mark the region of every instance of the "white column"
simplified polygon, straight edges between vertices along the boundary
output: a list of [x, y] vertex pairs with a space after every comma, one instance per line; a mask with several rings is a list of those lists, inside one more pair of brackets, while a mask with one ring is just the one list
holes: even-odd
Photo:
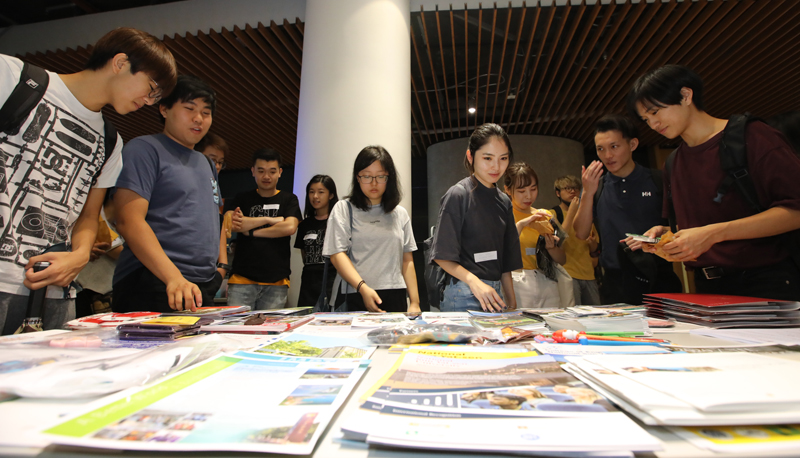
[[[295, 168], [294, 191], [303, 206], [305, 199], [305, 188], [310, 178], [317, 174], [329, 174], [336, 183], [341, 198], [349, 193], [354, 158], [363, 147], [375, 144], [383, 145], [392, 156], [399, 174], [404, 196], [402, 204], [411, 215], [411, 128], [410, 40], [409, 33], [410, 0], [307, 0]], [[292, 272], [289, 304], [295, 304], [299, 292], [302, 261], [296, 250], [292, 257]]]

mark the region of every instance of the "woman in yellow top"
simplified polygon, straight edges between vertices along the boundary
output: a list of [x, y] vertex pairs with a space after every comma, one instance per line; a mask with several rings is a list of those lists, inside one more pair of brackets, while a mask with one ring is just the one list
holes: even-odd
[[[518, 308], [558, 308], [575, 305], [572, 290], [571, 279], [562, 266], [566, 261], [566, 255], [563, 249], [557, 245], [558, 240], [549, 221], [555, 216], [552, 211], [531, 207], [538, 196], [538, 177], [535, 171], [527, 164], [519, 162], [508, 166], [505, 175], [505, 191], [511, 197], [514, 217], [520, 238], [520, 244], [524, 270], [513, 272], [512, 276], [517, 304]], [[547, 250], [545, 255], [554, 261], [554, 268], [549, 272], [550, 278], [537, 264], [537, 246]], [[543, 236], [543, 243], [539, 243], [539, 236]], [[565, 283], [559, 289], [559, 280]]]

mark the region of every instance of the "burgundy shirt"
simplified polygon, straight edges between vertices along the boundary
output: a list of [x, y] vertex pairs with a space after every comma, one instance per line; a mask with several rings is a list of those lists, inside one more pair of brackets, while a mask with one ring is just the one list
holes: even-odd
[[[755, 211], [742, 196], [735, 184], [730, 187], [720, 204], [713, 201], [724, 175], [719, 158], [719, 146], [722, 136], [722, 131], [701, 145], [690, 147], [683, 142], [678, 149], [670, 178], [674, 205], [678, 228], [682, 229], [705, 226], [710, 224], [744, 218], [753, 215]], [[800, 160], [794, 153], [781, 133], [759, 121], [748, 124], [746, 131], [748, 169], [755, 187], [759, 201], [764, 208], [781, 207], [800, 210]], [[695, 267], [719, 266], [733, 268], [752, 268], [774, 264], [787, 258], [789, 254], [780, 244], [780, 236], [757, 239], [726, 241], [714, 245], [695, 262], [686, 262], [686, 266]], [[668, 218], [667, 193], [664, 192], [663, 216]]]

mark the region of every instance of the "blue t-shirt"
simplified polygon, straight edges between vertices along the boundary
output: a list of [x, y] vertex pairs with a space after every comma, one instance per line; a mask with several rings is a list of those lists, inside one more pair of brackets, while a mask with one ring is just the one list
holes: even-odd
[[658, 189], [652, 178], [650, 171], [636, 163], [635, 169], [625, 178], [618, 177], [610, 173], [606, 173], [604, 177], [603, 189], [598, 202], [594, 209], [594, 217], [602, 246], [600, 258], [600, 264], [606, 269], [620, 269], [621, 265], [618, 256], [617, 243], [626, 237], [626, 233], [642, 234], [654, 226], [666, 223], [662, 216], [662, 190]]
[[[179, 144], [163, 134], [137, 137], [123, 147], [123, 167], [117, 182], [117, 188], [129, 189], [150, 202], [145, 220], [153, 230], [165, 253], [187, 280], [194, 282], [206, 282], [213, 278], [219, 253], [220, 229], [218, 205], [219, 201], [216, 171], [204, 155]], [[114, 283], [143, 266], [130, 249], [126, 243], [115, 270]]]

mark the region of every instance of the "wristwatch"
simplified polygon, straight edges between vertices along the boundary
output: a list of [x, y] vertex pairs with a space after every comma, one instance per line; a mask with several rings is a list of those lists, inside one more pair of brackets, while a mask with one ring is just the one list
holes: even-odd
[[226, 270], [227, 271], [231, 271], [231, 266], [228, 264], [217, 262], [216, 265], [217, 268], [221, 268]]

